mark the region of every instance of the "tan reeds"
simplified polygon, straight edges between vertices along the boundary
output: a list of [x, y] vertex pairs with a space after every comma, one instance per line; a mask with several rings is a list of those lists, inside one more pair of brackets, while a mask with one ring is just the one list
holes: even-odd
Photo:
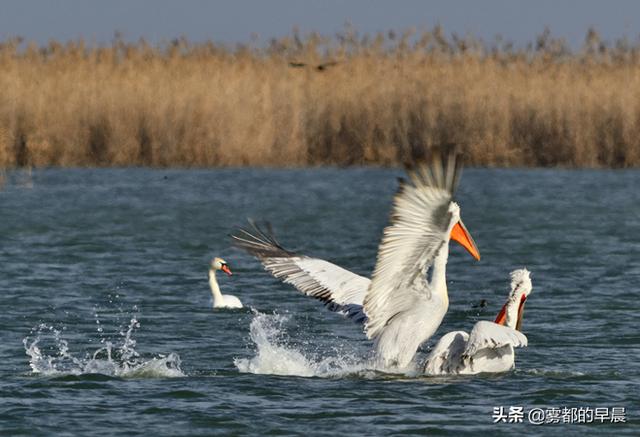
[[37, 47], [10, 40], [0, 45], [0, 166], [223, 166], [256, 165], [281, 166], [373, 164], [394, 165], [416, 155], [422, 147], [454, 142], [466, 151], [471, 164], [498, 166], [606, 166], [621, 167], [640, 166], [640, 47], [619, 40], [615, 46], [604, 45], [591, 30], [582, 50], [572, 53], [545, 32], [530, 48], [517, 50], [504, 43], [493, 48], [471, 39], [445, 38], [438, 28], [421, 34], [383, 35], [361, 38], [351, 31], [332, 39], [294, 34], [260, 49], [243, 47], [229, 49], [210, 43], [191, 44], [183, 39], [155, 48], [143, 41], [131, 45], [117, 39], [109, 47], [87, 47], [83, 41]]

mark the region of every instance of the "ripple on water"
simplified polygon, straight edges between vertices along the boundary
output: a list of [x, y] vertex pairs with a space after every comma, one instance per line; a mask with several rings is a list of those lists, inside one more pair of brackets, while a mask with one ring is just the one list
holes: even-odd
[[[1, 431], [13, 435], [99, 434], [103, 435], [244, 434], [471, 434], [506, 433], [638, 435], [638, 424], [589, 427], [579, 426], [536, 427], [492, 424], [493, 406], [554, 407], [625, 406], [632, 422], [639, 408], [640, 342], [637, 326], [640, 300], [634, 298], [640, 273], [640, 171], [589, 171], [466, 169], [456, 196], [467, 226], [483, 254], [482, 262], [472, 262], [460, 247], [452, 246], [448, 267], [450, 308], [438, 333], [471, 329], [475, 321], [493, 319], [502, 306], [511, 269], [525, 266], [531, 271], [534, 289], [525, 309], [524, 328], [530, 347], [517, 351], [517, 370], [505, 374], [462, 377], [427, 378], [411, 372], [388, 374], [369, 364], [371, 345], [359, 328], [269, 276], [253, 258], [232, 248], [227, 234], [248, 217], [270, 220], [284, 247], [332, 261], [359, 274], [370, 276], [400, 169], [300, 169], [296, 170], [242, 169], [194, 170], [144, 169], [46, 169], [34, 171], [31, 188], [11, 186], [0, 192], [0, 355]], [[226, 258], [236, 275], [219, 279], [222, 291], [237, 296], [261, 313], [213, 311], [207, 281], [207, 261], [216, 254]], [[484, 298], [488, 304], [482, 311], [469, 308]]]

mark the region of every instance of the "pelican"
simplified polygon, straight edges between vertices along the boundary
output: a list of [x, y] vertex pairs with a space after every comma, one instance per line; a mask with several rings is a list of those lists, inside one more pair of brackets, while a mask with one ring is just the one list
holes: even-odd
[[243, 306], [240, 300], [236, 297], [232, 295], [223, 295], [220, 290], [216, 277], [216, 271], [221, 270], [229, 276], [233, 275], [227, 263], [223, 258], [215, 257], [211, 262], [209, 272], [209, 283], [213, 299], [213, 308], [242, 308]]
[[[284, 249], [275, 238], [270, 226], [263, 230], [250, 220], [251, 229], [239, 228], [233, 238], [236, 246], [244, 249], [259, 259], [267, 271], [307, 295], [323, 301], [332, 311], [339, 311], [363, 323], [366, 336], [374, 341], [378, 362], [385, 367], [406, 367], [413, 359], [419, 345], [431, 337], [441, 323], [449, 304], [445, 275], [450, 238], [459, 243], [476, 259], [481, 259], [475, 243], [460, 218], [460, 207], [452, 200], [461, 172], [461, 161], [457, 153], [450, 151], [445, 157], [437, 149], [428, 161], [406, 169], [410, 181], [402, 180], [394, 198], [390, 224], [385, 228], [378, 251], [376, 264], [371, 281], [327, 261], [298, 254]], [[430, 269], [430, 282], [425, 278]]]
[[527, 346], [527, 337], [520, 332], [521, 328], [525, 302], [532, 290], [532, 285], [529, 271], [524, 268], [511, 272], [511, 290], [507, 300], [496, 318], [495, 322], [481, 321], [475, 324], [470, 334], [463, 331], [453, 331], [444, 335], [427, 357], [424, 367], [424, 374], [431, 375], [468, 374], [506, 372], [515, 367], [514, 355], [514, 347], [522, 347]]

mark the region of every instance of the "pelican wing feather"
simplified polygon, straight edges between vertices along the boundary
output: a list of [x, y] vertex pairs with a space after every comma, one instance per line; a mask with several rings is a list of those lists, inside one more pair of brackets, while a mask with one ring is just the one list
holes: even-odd
[[503, 325], [499, 325], [493, 322], [485, 321], [479, 321], [474, 326], [470, 334], [464, 353], [465, 356], [473, 356], [479, 351], [483, 349], [497, 349], [509, 345], [516, 347], [526, 347], [528, 343], [527, 336], [516, 330]]
[[424, 365], [424, 373], [428, 375], [440, 375], [452, 373], [459, 362], [461, 357], [465, 350], [469, 338], [469, 334], [463, 331], [455, 331], [444, 334], [429, 354]]
[[[433, 262], [438, 251], [447, 239], [446, 232], [451, 219], [449, 207], [461, 173], [461, 161], [453, 150], [444, 158], [437, 149], [428, 163], [419, 163], [416, 167], [408, 169], [409, 181], [401, 181], [399, 189], [394, 198], [390, 223], [385, 229], [378, 251], [377, 260], [370, 287], [364, 301], [364, 309], [368, 318], [365, 327], [368, 338], [373, 339], [379, 338], [392, 319], [412, 310], [418, 301], [427, 305], [431, 299], [431, 291], [428, 286], [424, 286], [424, 275]], [[412, 330], [404, 330], [407, 336], [413, 335]]]
[[356, 321], [363, 322], [365, 318], [362, 308], [364, 297], [370, 284], [370, 280], [324, 260], [294, 253], [284, 248], [277, 241], [269, 224], [262, 227], [250, 220], [250, 229], [238, 228], [232, 236], [234, 245], [245, 250], [256, 257], [271, 274], [285, 283], [290, 284], [304, 294], [319, 300], [326, 304], [330, 310], [343, 313]]

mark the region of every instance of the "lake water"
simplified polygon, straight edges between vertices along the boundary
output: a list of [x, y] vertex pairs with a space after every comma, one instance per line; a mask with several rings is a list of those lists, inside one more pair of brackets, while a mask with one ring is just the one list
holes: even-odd
[[[640, 435], [640, 171], [493, 170], [466, 169], [457, 196], [466, 225], [478, 244], [483, 259], [476, 263], [460, 246], [452, 245], [448, 273], [450, 309], [434, 339], [423, 347], [421, 357], [441, 334], [456, 329], [470, 330], [476, 320], [493, 320], [507, 296], [509, 271], [525, 266], [532, 272], [534, 290], [526, 305], [523, 328], [530, 347], [516, 351], [517, 370], [505, 374], [439, 378], [384, 374], [367, 366], [371, 346], [358, 327], [269, 276], [253, 258], [231, 247], [228, 234], [248, 217], [270, 220], [283, 246], [329, 260], [363, 275], [371, 272], [381, 231], [386, 223], [399, 169], [348, 169], [270, 170], [243, 169], [201, 170], [100, 169], [45, 170], [9, 173], [0, 196], [0, 431], [5, 435], [203, 435], [225, 434], [282, 435], [354, 435], [494, 433]], [[527, 413], [536, 408], [626, 408], [626, 423], [530, 425]], [[219, 278], [223, 292], [239, 296], [246, 310], [213, 310], [207, 279], [208, 261], [215, 255], [225, 257], [235, 275]], [[494, 407], [523, 407], [524, 423], [494, 423]]]

